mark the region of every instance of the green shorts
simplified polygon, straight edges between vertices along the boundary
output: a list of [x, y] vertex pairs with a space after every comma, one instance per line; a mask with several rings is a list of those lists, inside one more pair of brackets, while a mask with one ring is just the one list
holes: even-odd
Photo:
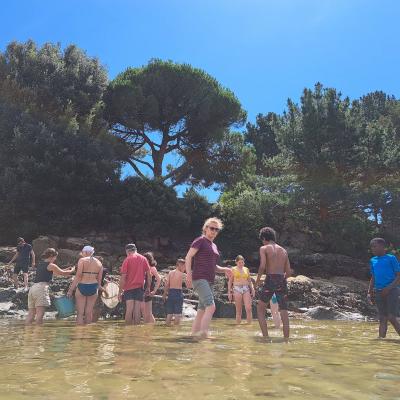
[[203, 310], [207, 307], [214, 305], [214, 298], [212, 288], [210, 284], [207, 280], [203, 279], [199, 279], [197, 280], [193, 280], [193, 288], [194, 290], [197, 294], [199, 299], [198, 308], [198, 309]]

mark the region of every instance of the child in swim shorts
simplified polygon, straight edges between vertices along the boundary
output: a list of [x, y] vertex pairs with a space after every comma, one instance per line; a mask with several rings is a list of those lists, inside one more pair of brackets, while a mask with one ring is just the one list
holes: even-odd
[[176, 263], [176, 267], [174, 270], [169, 272], [166, 283], [164, 288], [163, 299], [166, 304], [167, 315], [166, 320], [166, 325], [171, 325], [173, 318], [174, 320], [174, 325], [179, 325], [182, 316], [183, 306], [183, 300], [182, 285], [185, 278], [185, 259], [178, 259]]

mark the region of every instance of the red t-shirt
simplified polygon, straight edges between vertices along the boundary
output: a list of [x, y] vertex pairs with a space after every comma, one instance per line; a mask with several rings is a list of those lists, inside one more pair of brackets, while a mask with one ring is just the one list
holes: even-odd
[[125, 287], [122, 289], [127, 290], [139, 288], [144, 287], [144, 281], [146, 276], [146, 272], [150, 270], [149, 263], [145, 257], [137, 253], [133, 253], [126, 257], [124, 261], [120, 270], [121, 274], [126, 274]]

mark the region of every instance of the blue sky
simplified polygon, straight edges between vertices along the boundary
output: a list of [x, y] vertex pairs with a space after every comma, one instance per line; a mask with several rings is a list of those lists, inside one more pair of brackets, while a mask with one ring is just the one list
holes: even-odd
[[[4, 0], [1, 5], [0, 48], [4, 49], [11, 40], [24, 41], [30, 38], [40, 44], [47, 42], [60, 42], [63, 47], [73, 42], [85, 50], [89, 55], [98, 57], [106, 67], [111, 78], [129, 66], [139, 66], [145, 64], [152, 58], [170, 59], [177, 62], [186, 62], [207, 71], [235, 93], [248, 113], [249, 120], [253, 122], [257, 113], [283, 112], [288, 98], [298, 99], [304, 87], [312, 87], [317, 81], [340, 90], [344, 94], [354, 99], [373, 90], [381, 90], [400, 98], [400, 53], [399, 49], [400, 27], [400, 3], [396, 0], [318, 0], [112, 0]], [[206, 191], [207, 196], [213, 201], [217, 195], [211, 191]]]

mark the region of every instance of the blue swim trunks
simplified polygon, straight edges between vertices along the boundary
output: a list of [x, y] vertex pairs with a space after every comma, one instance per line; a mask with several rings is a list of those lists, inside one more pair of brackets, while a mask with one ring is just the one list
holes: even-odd
[[166, 301], [166, 306], [167, 314], [171, 314], [180, 315], [182, 314], [183, 306], [183, 294], [181, 289], [169, 289], [167, 303]]

